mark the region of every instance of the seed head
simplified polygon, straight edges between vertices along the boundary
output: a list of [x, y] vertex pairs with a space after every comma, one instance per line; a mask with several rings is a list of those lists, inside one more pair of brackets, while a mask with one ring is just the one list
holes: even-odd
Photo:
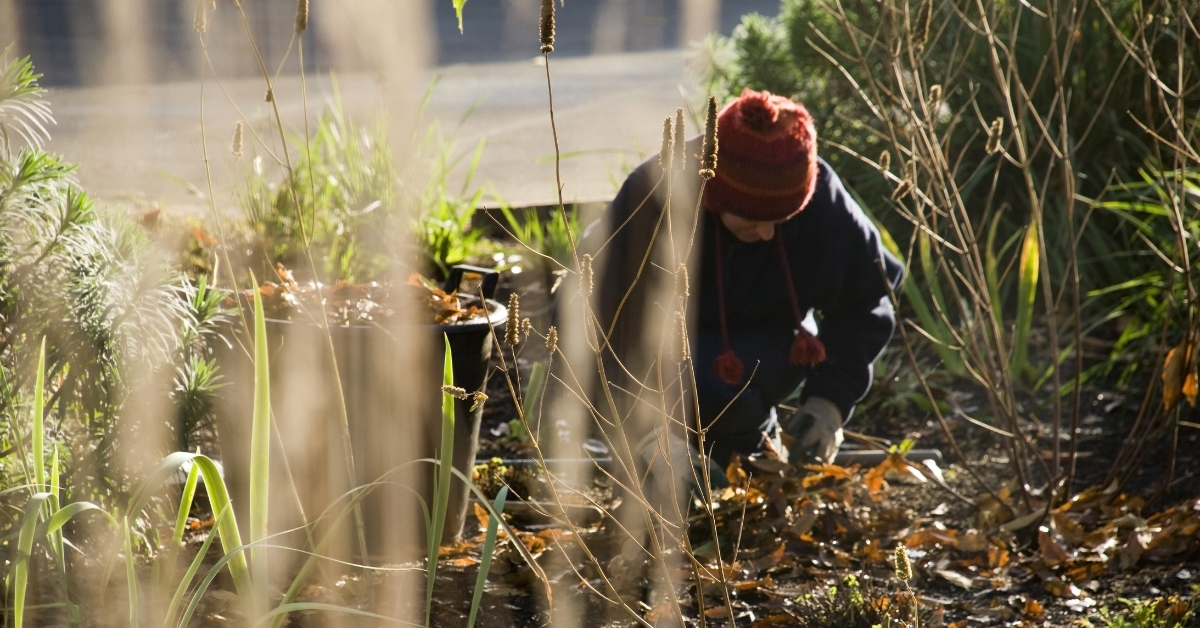
[[935, 116], [937, 111], [940, 107], [940, 103], [942, 94], [942, 88], [940, 84], [935, 84], [929, 89], [928, 108]]
[[1001, 151], [1001, 137], [1003, 133], [1004, 122], [1002, 117], [997, 117], [991, 124], [988, 131], [988, 137], [986, 147], [986, 153], [991, 154]]
[[552, 52], [554, 50], [555, 36], [555, 11], [554, 0], [542, 0], [539, 25], [539, 29], [541, 48], [543, 54]]
[[232, 153], [235, 159], [240, 159], [243, 155], [243, 123], [239, 120], [235, 126], [232, 143]]
[[504, 340], [504, 344], [512, 347], [517, 345], [520, 340], [520, 324], [519, 301], [519, 296], [515, 292], [510, 295], [508, 304], [506, 326]]
[[708, 103], [708, 112], [703, 143], [701, 152], [702, 156], [700, 175], [705, 180], [715, 177], [715, 170], [717, 166], [718, 147], [717, 132], [717, 102], [715, 96], [710, 96]]
[[659, 163], [661, 170], [665, 173], [670, 171], [672, 167], [672, 163], [674, 146], [674, 128], [672, 118], [669, 116], [664, 119], [662, 138], [662, 145], [659, 156]]
[[677, 268], [676, 277], [676, 296], [683, 297], [689, 297], [690, 295], [688, 269], [686, 264], [681, 263]]
[[197, 4], [196, 13], [195, 11], [193, 26], [196, 32], [202, 34], [206, 33], [208, 25], [208, 15], [215, 3], [208, 0], [201, 0]]
[[527, 341], [533, 330], [531, 319], [528, 317], [524, 317], [521, 322], [521, 331], [524, 335]]
[[591, 296], [593, 292], [593, 257], [589, 254], [585, 254], [580, 261], [581, 289], [585, 296]]
[[465, 400], [469, 397], [469, 393], [463, 388], [452, 386], [444, 386], [440, 387], [442, 392], [460, 400]]
[[548, 352], [552, 355], [557, 351], [558, 337], [558, 333], [555, 326], [550, 326], [546, 336], [546, 347]]
[[295, 31], [298, 35], [303, 33], [308, 29], [309, 7], [309, 0], [298, 0], [295, 24]]
[[679, 340], [679, 362], [686, 362], [691, 358], [690, 347], [688, 342], [687, 325], [686, 318], [682, 312], [677, 312], [676, 316], [680, 335]]
[[894, 566], [897, 579], [903, 582], [908, 582], [912, 577], [912, 566], [904, 545], [902, 544], [896, 547], [894, 558]]
[[882, 171], [888, 171], [890, 168], [891, 156], [890, 151], [885, 149], [881, 153], [878, 160], [879, 169]]
[[890, 199], [897, 202], [907, 196], [913, 189], [913, 183], [907, 179], [903, 179], [900, 184], [893, 192]]
[[680, 106], [676, 111], [674, 132], [676, 152], [674, 161], [674, 165], [677, 171], [682, 171], [686, 166], [685, 126], [684, 115], [684, 109]]
[[911, 44], [917, 52], [921, 52], [924, 48], [929, 35], [932, 15], [932, 0], [924, 0], [920, 6], [912, 34]]
[[264, 101], [270, 103], [274, 102], [273, 88], [268, 87], [264, 97]]

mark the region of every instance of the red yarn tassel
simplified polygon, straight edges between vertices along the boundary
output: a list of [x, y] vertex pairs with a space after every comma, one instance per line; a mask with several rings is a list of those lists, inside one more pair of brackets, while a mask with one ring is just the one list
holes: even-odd
[[826, 357], [825, 347], [819, 339], [803, 329], [801, 329], [795, 338], [790, 351], [790, 363], [794, 366], [814, 367], [824, 361]]
[[731, 385], [741, 383], [744, 373], [744, 367], [742, 362], [736, 355], [731, 348], [728, 348], [716, 358], [713, 363], [713, 373], [722, 381]]

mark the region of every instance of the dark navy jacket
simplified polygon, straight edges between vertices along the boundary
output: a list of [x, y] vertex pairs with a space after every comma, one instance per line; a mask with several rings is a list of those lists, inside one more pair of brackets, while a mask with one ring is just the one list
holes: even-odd
[[[737, 440], [756, 437], [774, 405], [784, 400], [804, 382], [803, 400], [815, 395], [832, 401], [847, 419], [871, 386], [873, 362], [894, 333], [895, 316], [877, 260], [882, 260], [888, 281], [897, 288], [903, 276], [902, 265], [882, 247], [879, 233], [827, 164], [821, 160], [814, 195], [804, 210], [776, 227], [782, 234], [801, 312], [809, 315], [827, 352], [826, 361], [811, 369], [791, 366], [788, 355], [797, 329], [776, 242], [742, 243], [723, 227], [717, 217], [701, 207], [699, 230], [691, 264], [691, 314], [696, 322], [691, 344], [700, 412], [706, 425], [729, 405], [713, 430]], [[652, 275], [668, 271], [659, 264], [641, 263], [658, 223], [659, 241], [665, 238], [666, 227], [661, 226], [665, 186], [656, 157], [643, 164], [629, 176], [604, 216], [610, 230], [624, 224], [596, 259], [599, 271], [598, 318], [607, 326], [631, 283], [635, 283], [613, 331], [612, 346], [620, 356], [632, 342], [646, 342], [645, 329], [638, 328], [640, 312], [649, 307], [669, 308], [641, 287], [653, 285]], [[720, 331], [715, 258], [717, 236], [722, 238], [725, 313], [732, 347], [744, 364], [749, 386], [727, 384], [713, 375], [712, 362], [723, 349]], [[697, 183], [691, 183], [690, 194], [677, 185], [670, 202], [695, 207]], [[600, 228], [589, 228], [583, 248], [595, 250]], [[684, 174], [697, 179], [694, 159], [690, 159]]]

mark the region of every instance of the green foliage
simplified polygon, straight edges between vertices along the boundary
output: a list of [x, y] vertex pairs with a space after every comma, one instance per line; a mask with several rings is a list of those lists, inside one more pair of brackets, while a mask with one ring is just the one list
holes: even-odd
[[[1000, 116], [1011, 129], [1005, 87], [998, 84], [992, 66], [992, 48], [978, 35], [979, 9], [973, 3], [958, 9], [934, 2], [931, 34], [921, 51], [901, 50], [902, 75], [895, 75], [890, 60], [910, 34], [917, 6], [892, 1], [837, 4], [819, 0], [782, 0], [778, 16], [748, 15], [730, 37], [710, 36], [695, 59], [708, 90], [728, 100], [746, 88], [764, 89], [802, 101], [814, 115], [824, 156], [901, 242], [911, 241], [912, 221], [901, 213], [880, 211], [896, 204], [889, 198], [902, 173], [892, 180], [879, 176], [874, 161], [881, 151], [907, 141], [891, 132], [928, 118], [944, 139], [943, 151], [962, 175], [958, 190], [978, 232], [997, 226], [995, 242], [1004, 242], [1031, 223], [1028, 214], [1003, 208], [1030, 208], [1023, 172], [989, 156], [983, 137], [990, 122]], [[1179, 61], [1194, 69], [1200, 61], [1200, 47], [1176, 45], [1174, 30], [1163, 20], [1141, 21], [1143, 7], [1125, 0], [1084, 3], [1063, 73], [1069, 80], [1070, 102], [1065, 112], [1080, 194], [1098, 196], [1111, 172], [1128, 181], [1152, 154], [1151, 143], [1140, 124], [1159, 125], [1159, 120], [1134, 120], [1127, 112], [1152, 112], [1155, 104], [1141, 88], [1152, 75], [1176, 76]], [[1058, 22], [1042, 18], [1016, 0], [986, 4], [989, 27], [999, 36], [1016, 38], [1003, 44], [1001, 63], [1012, 61], [1016, 80], [1030, 87], [1016, 104], [1023, 125], [1049, 124], [1047, 111], [1059, 116], [1048, 60]], [[1128, 245], [1115, 236], [1117, 221], [1099, 215], [1086, 224], [1079, 245], [1084, 290], [1100, 290], [1124, 276], [1120, 260]], [[1061, 200], [1049, 195], [1042, 225], [1044, 256], [1054, 277], [1062, 276], [1068, 264], [1066, 216]], [[1027, 275], [1003, 272], [1011, 261], [1002, 257], [993, 265], [997, 302], [995, 315], [1008, 320], [1029, 310]], [[1113, 29], [1133, 38], [1144, 36], [1155, 53], [1153, 68], [1132, 59]], [[1039, 190], [1058, 183], [1041, 180], [1043, 165], [1056, 158], [1044, 143], [1031, 147], [1030, 169], [1036, 172], [1032, 185]], [[916, 112], [879, 105], [901, 88], [916, 101]], [[1190, 89], [1183, 98], [1189, 111], [1200, 107], [1200, 92]], [[918, 102], [934, 84], [942, 94], [937, 103]], [[918, 269], [918, 280], [925, 286], [932, 281], [926, 270]]]
[[[120, 433], [137, 434], [136, 424], [123, 431], [116, 428], [121, 419], [140, 414], [126, 406], [131, 390], [177, 364], [185, 364], [172, 395], [185, 420], [181, 439], [202, 420], [205, 404], [218, 379], [207, 359], [207, 342], [222, 313], [211, 291], [193, 285], [154, 254], [150, 240], [137, 224], [119, 213], [100, 213], [72, 176], [74, 166], [37, 147], [47, 139], [42, 124], [51, 120], [28, 59], [10, 60], [6, 52], [0, 62], [0, 141], [0, 439], [6, 449], [24, 438], [19, 418], [35, 373], [25, 365], [33, 365], [41, 338], [46, 338], [47, 423], [55, 424], [56, 442], [75, 445], [63, 454], [64, 484], [77, 497], [103, 501], [128, 488], [115, 454]], [[20, 483], [26, 472], [7, 461], [0, 461], [0, 473], [8, 483]], [[21, 137], [27, 145], [17, 146], [12, 139]], [[138, 378], [130, 370], [136, 364]]]
[[454, 157], [453, 146], [441, 138], [437, 122], [430, 125], [419, 152], [433, 155], [429, 160], [427, 179], [420, 197], [419, 207], [410, 227], [420, 240], [424, 258], [422, 266], [428, 265], [440, 276], [446, 276], [451, 266], [465, 261], [481, 252], [486, 244], [482, 228], [472, 224], [484, 192], [481, 188], [469, 193], [474, 174], [482, 155], [484, 139], [478, 144], [469, 164], [461, 190], [456, 194], [449, 189], [450, 174], [460, 163], [462, 156]]
[[[1200, 173], [1188, 171], [1162, 171], [1142, 169], [1137, 180], [1115, 183], [1091, 206], [1120, 220], [1114, 232], [1124, 250], [1119, 253], [1121, 272], [1114, 275], [1112, 284], [1094, 289], [1087, 296], [1093, 299], [1103, 299], [1113, 303], [1107, 309], [1106, 318], [1121, 321], [1120, 333], [1113, 346], [1111, 360], [1099, 366], [1099, 373], [1106, 374], [1123, 363], [1122, 380], [1126, 379], [1139, 363], [1139, 359], [1156, 355], [1164, 326], [1172, 330], [1187, 328], [1188, 317], [1195, 315], [1179, 306], [1191, 303], [1187, 280], [1200, 270], [1200, 261], [1188, 245], [1200, 236]], [[1180, 263], [1189, 260], [1190, 268], [1181, 268]]]
[[1196, 616], [1193, 602], [1174, 596], [1152, 600], [1120, 600], [1127, 608], [1122, 612], [1113, 612], [1106, 607], [1095, 618], [1106, 628], [1182, 628], [1192, 626]]
[[278, 184], [268, 178], [263, 157], [252, 159], [238, 197], [255, 240], [253, 264], [257, 277], [273, 277], [276, 262], [305, 277], [312, 275], [307, 256], [311, 252], [318, 279], [330, 285], [342, 281], [358, 283], [377, 279], [388, 265], [395, 247], [388, 237], [397, 232], [396, 217], [400, 208], [401, 192], [382, 121], [369, 128], [357, 125], [344, 114], [338, 97], [320, 117], [311, 137], [295, 136], [288, 139], [296, 161], [291, 175]]

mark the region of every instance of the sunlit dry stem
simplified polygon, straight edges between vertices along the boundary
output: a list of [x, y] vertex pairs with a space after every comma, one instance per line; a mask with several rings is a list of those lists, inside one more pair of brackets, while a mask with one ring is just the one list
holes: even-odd
[[708, 112], [701, 154], [702, 158], [699, 174], [705, 181], [714, 177], [717, 164], [718, 149], [717, 128], [717, 120], [718, 108], [715, 96], [710, 96], [708, 103]]

